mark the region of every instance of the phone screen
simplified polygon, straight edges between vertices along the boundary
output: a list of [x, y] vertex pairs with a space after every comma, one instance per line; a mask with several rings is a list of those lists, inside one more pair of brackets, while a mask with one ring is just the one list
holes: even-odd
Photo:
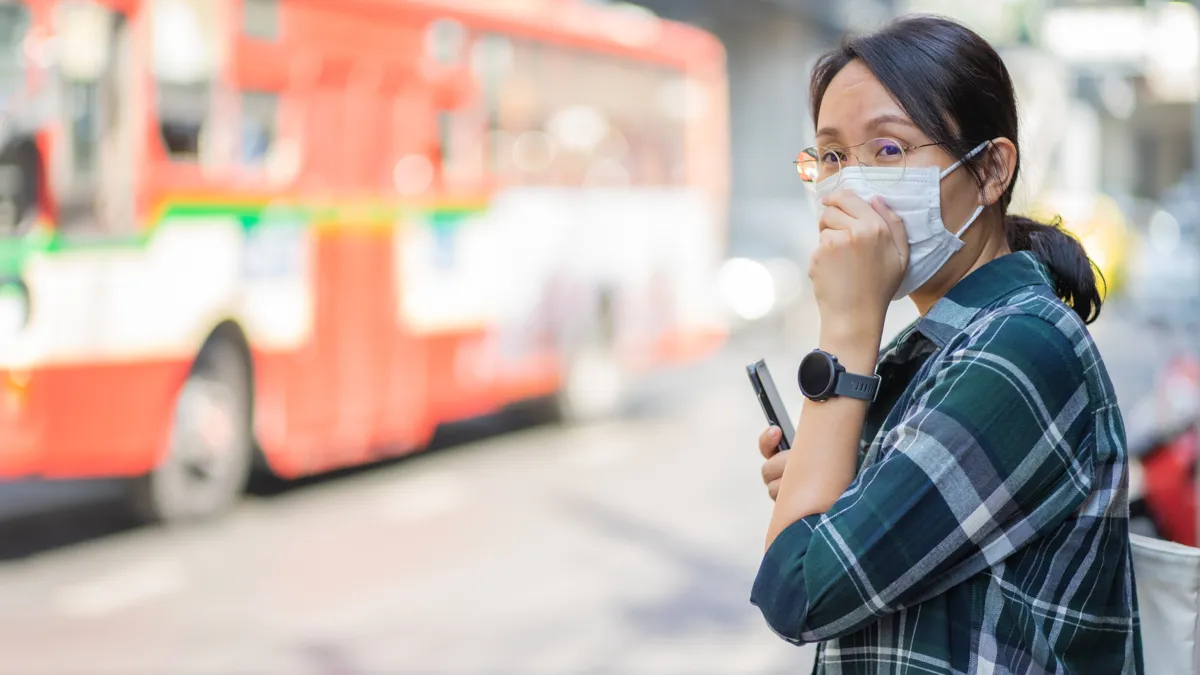
[[782, 431], [782, 437], [780, 443], [780, 450], [789, 450], [794, 440], [794, 427], [784, 405], [764, 360], [760, 360], [746, 367], [751, 382], [769, 424], [779, 427]]

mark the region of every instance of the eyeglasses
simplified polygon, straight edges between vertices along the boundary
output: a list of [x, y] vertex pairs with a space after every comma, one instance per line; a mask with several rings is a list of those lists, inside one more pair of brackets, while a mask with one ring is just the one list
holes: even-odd
[[828, 146], [807, 148], [799, 153], [794, 163], [801, 180], [807, 183], [814, 184], [835, 176], [835, 184], [839, 184], [842, 167], [849, 165], [851, 157], [862, 166], [900, 168], [900, 172], [889, 172], [885, 177], [867, 171], [865, 175], [869, 181], [881, 187], [889, 187], [902, 180], [906, 163], [906, 152], [921, 148], [942, 145], [938, 143], [905, 146], [900, 141], [890, 138], [877, 138], [858, 145], [847, 147]]

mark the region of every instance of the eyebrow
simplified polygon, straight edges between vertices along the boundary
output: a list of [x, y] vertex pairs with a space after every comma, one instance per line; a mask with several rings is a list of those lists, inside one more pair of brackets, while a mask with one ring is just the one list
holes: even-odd
[[[904, 116], [889, 113], [875, 117], [867, 124], [867, 128], [874, 129], [885, 124], [896, 124], [905, 126], [916, 129], [916, 125]], [[816, 137], [820, 137], [825, 136], [838, 137], [839, 131], [833, 127], [824, 127], [817, 131]]]

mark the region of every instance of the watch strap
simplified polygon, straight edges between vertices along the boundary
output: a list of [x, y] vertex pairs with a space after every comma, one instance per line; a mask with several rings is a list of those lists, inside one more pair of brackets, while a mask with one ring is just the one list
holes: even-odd
[[871, 402], [875, 400], [880, 384], [881, 378], [877, 375], [866, 376], [853, 374], [839, 368], [833, 394], [837, 396], [842, 396]]

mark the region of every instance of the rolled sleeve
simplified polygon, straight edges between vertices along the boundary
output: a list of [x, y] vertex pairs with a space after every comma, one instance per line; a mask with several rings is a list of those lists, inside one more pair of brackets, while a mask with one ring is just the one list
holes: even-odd
[[807, 584], [795, 582], [804, 578], [804, 567], [811, 540], [821, 516], [813, 515], [800, 520], [785, 528], [774, 540], [764, 555], [751, 592], [751, 603], [759, 608], [769, 626], [781, 637], [788, 641], [800, 644], [801, 640], [798, 629], [804, 622], [808, 609]]
[[926, 600], [996, 564], [1061, 523], [1088, 498], [1092, 480], [1088, 444], [1089, 401], [1082, 363], [1064, 334], [1043, 319], [1020, 315], [998, 321], [947, 352], [926, 379], [914, 383], [911, 399], [898, 423], [879, 441], [879, 460], [865, 468], [829, 511], [800, 520], [783, 531], [765, 554], [753, 587], [752, 601], [779, 636], [798, 644], [834, 638], [853, 632], [885, 615]]

